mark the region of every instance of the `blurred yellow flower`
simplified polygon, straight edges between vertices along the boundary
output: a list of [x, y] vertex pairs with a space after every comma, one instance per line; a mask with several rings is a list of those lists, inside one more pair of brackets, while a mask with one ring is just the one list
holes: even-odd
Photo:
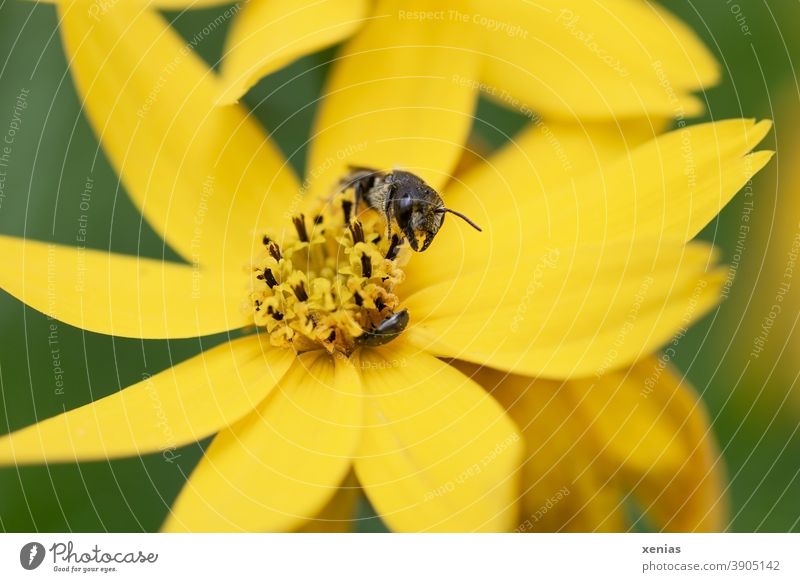
[[[668, 501], [718, 477], [701, 406], [664, 366], [637, 363], [714, 306], [724, 277], [708, 244], [688, 242], [769, 158], [767, 152], [749, 153], [768, 131], [768, 124], [734, 120], [688, 127], [653, 140], [649, 122], [593, 123], [536, 122], [492, 157], [452, 177], [468, 135], [478, 90], [508, 84], [538, 110], [599, 117], [672, 116], [677, 105], [691, 111], [698, 72], [663, 83], [671, 50], [653, 50], [661, 72], [631, 100], [629, 77], [616, 84], [602, 54], [627, 48], [619, 30], [588, 43], [581, 27], [596, 27], [599, 20], [549, 11], [556, 20], [552, 41], [569, 37], [571, 63], [602, 71], [604, 98], [580, 95], [582, 83], [547, 64], [540, 77], [501, 73], [527, 54], [494, 55], [467, 48], [463, 38], [478, 38], [497, 50], [480, 20], [465, 28], [459, 18], [397, 9], [369, 21], [346, 47], [333, 68], [313, 136], [307, 180], [301, 185], [275, 147], [241, 106], [217, 106], [226, 90], [238, 95], [264, 68], [234, 75], [238, 89], [211, 72], [157, 14], [128, 2], [111, 5], [100, 15], [91, 13], [89, 0], [59, 4], [64, 44], [87, 115], [134, 203], [187, 265], [0, 236], [7, 267], [0, 275], [2, 288], [39, 311], [89, 331], [147, 339], [180, 338], [235, 331], [228, 342], [106, 398], [0, 438], [0, 459], [6, 463], [82, 461], [145, 454], [217, 434], [173, 506], [165, 531], [288, 530], [301, 527], [323, 511], [351, 470], [383, 520], [397, 531], [491, 531], [523, 528], [561, 490], [560, 509], [581, 503], [572, 513], [551, 512], [546, 529], [623, 527], [610, 507], [623, 490], [634, 489], [650, 511], [668, 511], [655, 497], [667, 474], [676, 476]], [[404, 335], [380, 348], [333, 349], [310, 330], [274, 326], [260, 309], [268, 266], [277, 283], [296, 286], [303, 274], [272, 249], [309, 250], [307, 271], [319, 274], [314, 300], [325, 301], [335, 280], [311, 251], [317, 223], [302, 222], [313, 233], [305, 237], [290, 219], [326, 213], [325, 197], [347, 163], [409, 169], [441, 191], [447, 202], [485, 227], [483, 235], [450, 220], [427, 252], [386, 260], [386, 240], [360, 247], [377, 273], [397, 280], [383, 290], [412, 315]], [[675, 527], [699, 528], [720, 487], [715, 484]], [[504, 3], [480, 4], [495, 22], [539, 22]], [[631, 400], [646, 375], [654, 395], [637, 407]], [[356, 242], [342, 221], [334, 239], [352, 253]], [[364, 285], [361, 256], [344, 279]], [[303, 354], [282, 346], [296, 333], [303, 334]], [[526, 437], [527, 458], [514, 423], [488, 392], [494, 392]], [[302, 287], [291, 307], [301, 309], [310, 288]], [[626, 71], [645, 70], [651, 63], [625, 61]], [[604, 461], [598, 468], [586, 459], [595, 449]], [[683, 30], [659, 12], [652, 18]], [[628, 1], [618, 7], [647, 15]], [[367, 234], [380, 231], [364, 217]], [[687, 454], [698, 463], [684, 471]]]
[[719, 531], [725, 528], [728, 516], [727, 485], [721, 458], [714, 441], [704, 405], [663, 356], [644, 358], [630, 368], [609, 372], [601, 376], [562, 381], [535, 379], [462, 365], [458, 367], [486, 388], [504, 405], [523, 431], [528, 448], [523, 468], [519, 526], [516, 531], [622, 532], [634, 527], [662, 531]]
[[[266, 0], [250, 0], [237, 13], [228, 36], [221, 71], [221, 103], [233, 103], [262, 77], [297, 57], [346, 38], [363, 26], [343, 51], [351, 58], [352, 75], [359, 66], [362, 84], [350, 88], [335, 98], [346, 102], [350, 90], [383, 94], [382, 101], [396, 99], [391, 88], [382, 85], [397, 69], [416, 74], [414, 56], [427, 53], [429, 59], [450, 61], [444, 80], [456, 94], [459, 85], [475, 85], [503, 103], [550, 117], [592, 119], [621, 118], [650, 115], [675, 118], [677, 112], [687, 116], [701, 113], [704, 105], [690, 93], [713, 84], [719, 79], [719, 65], [688, 27], [658, 5], [638, 0], [617, 0], [601, 3], [582, 0], [544, 0], [533, 3], [510, 0], [376, 0], [307, 0], [289, 3]], [[417, 104], [435, 97], [425, 93], [418, 95]], [[386, 75], [374, 77], [376, 65]], [[459, 50], [430, 51], [437, 46]], [[445, 101], [448, 95], [435, 95]]]

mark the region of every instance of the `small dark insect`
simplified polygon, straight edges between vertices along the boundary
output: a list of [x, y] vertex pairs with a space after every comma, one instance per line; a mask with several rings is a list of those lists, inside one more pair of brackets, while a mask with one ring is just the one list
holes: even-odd
[[356, 209], [361, 202], [380, 213], [386, 219], [388, 239], [394, 225], [408, 240], [412, 249], [419, 252], [427, 250], [443, 223], [445, 214], [450, 213], [458, 216], [477, 230], [482, 231], [479, 227], [463, 214], [445, 207], [440, 195], [419, 177], [409, 172], [398, 170], [384, 172], [370, 168], [350, 166], [350, 173], [341, 180], [340, 187], [342, 191], [353, 187]]
[[395, 313], [385, 319], [373, 329], [359, 336], [357, 340], [360, 345], [371, 347], [379, 346], [388, 343], [400, 335], [405, 329], [409, 322], [409, 315], [407, 309], [403, 309]]

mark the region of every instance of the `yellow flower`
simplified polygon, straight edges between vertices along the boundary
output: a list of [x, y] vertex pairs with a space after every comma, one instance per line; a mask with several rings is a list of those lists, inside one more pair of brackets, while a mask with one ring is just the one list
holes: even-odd
[[[520, 110], [534, 111], [546, 117], [593, 119], [622, 118], [648, 115], [665, 117], [688, 116], [702, 112], [702, 102], [690, 93], [718, 82], [720, 66], [688, 27], [659, 6], [637, 0], [618, 0], [602, 3], [579, 0], [544, 0], [533, 3], [510, 0], [376, 0], [309, 0], [289, 3], [266, 0], [252, 0], [236, 13], [227, 41], [221, 72], [221, 103], [234, 103], [260, 78], [296, 57], [357, 34], [343, 50], [349, 61], [347, 79], [363, 81], [349, 88], [333, 81], [332, 86], [344, 91], [332, 97], [345, 104], [353, 91], [377, 94], [380, 104], [397, 100], [391, 85], [384, 87], [383, 81], [399, 71], [415, 73], [416, 58], [443, 59], [449, 67], [441, 70], [444, 90], [434, 96], [445, 103], [450, 102], [447, 93], [459, 94], [480, 88], [499, 101]], [[376, 85], [373, 75], [376, 66], [386, 73]], [[435, 98], [427, 92], [418, 95], [418, 103]], [[403, 59], [392, 59], [398, 48], [402, 47]], [[459, 47], [460, 51], [435, 50], [444, 46]]]
[[[479, 370], [463, 364], [458, 367], [479, 382], [504, 405], [523, 431], [528, 448], [523, 469], [518, 531], [602, 531], [617, 532], [636, 527], [662, 531], [720, 531], [726, 526], [728, 503], [723, 463], [715, 444], [704, 405], [669, 363], [669, 348], [664, 355], [642, 359], [632, 367], [593, 377], [561, 381], [534, 379], [484, 368]], [[633, 507], [642, 513], [635, 522], [631, 521]]]
[[[639, 443], [607, 429], [627, 403], [587, 387], [585, 377], [617, 378], [714, 306], [724, 276], [707, 244], [687, 243], [769, 158], [768, 152], [749, 153], [769, 127], [741, 119], [694, 126], [645, 143], [639, 125], [536, 123], [489, 160], [451, 178], [469, 129], [477, 86], [451, 81], [454, 72], [467, 78], [488, 67], [475, 52], [456, 48], [458, 26], [396, 17], [372, 20], [354, 39], [333, 71], [311, 148], [307, 189], [299, 184], [283, 158], [241, 106], [217, 107], [225, 87], [156, 14], [126, 2], [111, 6], [96, 20], [88, 0], [59, 4], [63, 40], [88, 117], [135, 204], [188, 265], [0, 237], [7, 266], [0, 275], [2, 288], [37, 310], [89, 331], [139, 338], [181, 338], [231, 331], [230, 341], [111, 396], [1, 438], [0, 459], [6, 463], [82, 461], [145, 454], [216, 435], [174, 505], [165, 530], [286, 530], [300, 527], [323, 511], [351, 470], [382, 518], [394, 530], [508, 530], [526, 522], [536, 495], [517, 506], [522, 442], [513, 423], [487, 391], [495, 391], [527, 437], [528, 458], [522, 470], [527, 493], [540, 475], [564, 486], [578, 482], [569, 450], [540, 443], [548, 425], [532, 423], [531, 406], [550, 389], [562, 411], [575, 393], [588, 399], [577, 422], [568, 414], [550, 433], [561, 443], [572, 431], [612, 459], [579, 486], [590, 492], [599, 478], [619, 490], [640, 486], [630, 480], [638, 464], [669, 471], [686, 448], [669, 449], [671, 435], [707, 446], [703, 416], [693, 415], [689, 433], [681, 423], [653, 422], [653, 448], [666, 448], [665, 461], [639, 453]], [[378, 220], [363, 215], [363, 235], [346, 228], [340, 204], [326, 205], [327, 193], [347, 162], [380, 167], [403, 166], [441, 189], [448, 204], [484, 226], [482, 235], [450, 219], [427, 252], [390, 259]], [[399, 307], [408, 309], [412, 319], [401, 337], [377, 349], [360, 348], [357, 328]], [[669, 374], [654, 378], [653, 408], [658, 412]], [[569, 466], [548, 476], [537, 450]], [[387, 37], [402, 39], [408, 48], [385, 49]], [[304, 319], [312, 302], [321, 330]], [[614, 461], [625, 475], [611, 478]]]

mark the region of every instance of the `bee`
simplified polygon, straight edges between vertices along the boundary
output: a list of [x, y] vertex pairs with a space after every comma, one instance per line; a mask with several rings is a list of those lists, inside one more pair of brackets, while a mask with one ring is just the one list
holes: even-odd
[[[356, 212], [362, 203], [382, 215], [387, 224], [387, 238], [391, 235], [391, 246], [386, 258], [393, 258], [402, 239], [392, 234], [393, 230], [399, 231], [415, 252], [422, 252], [428, 248], [442, 226], [445, 213], [453, 213], [481, 233], [481, 228], [460, 212], [447, 208], [438, 193], [418, 176], [412, 173], [400, 170], [387, 172], [365, 167], [350, 166], [350, 172], [339, 183], [340, 192], [352, 188], [354, 193], [354, 205]], [[390, 342], [403, 333], [409, 322], [410, 317], [407, 308], [390, 315], [376, 326], [359, 336], [358, 344], [365, 347], [376, 347]], [[350, 222], [351, 206], [343, 205], [346, 222]]]
[[[356, 212], [362, 203], [381, 214], [387, 223], [387, 236], [396, 228], [406, 238], [414, 251], [421, 252], [427, 249], [442, 226], [445, 213], [454, 214], [481, 233], [481, 228], [463, 214], [446, 207], [439, 194], [418, 176], [412, 173], [400, 170], [387, 172], [365, 167], [350, 166], [350, 173], [342, 179], [339, 186], [342, 192], [353, 187]], [[345, 218], [349, 223], [348, 208]]]

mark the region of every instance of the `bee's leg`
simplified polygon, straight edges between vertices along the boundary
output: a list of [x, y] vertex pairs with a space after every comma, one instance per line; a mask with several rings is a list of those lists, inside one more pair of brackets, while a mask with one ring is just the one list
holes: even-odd
[[369, 201], [368, 194], [374, 187], [374, 177], [369, 177], [358, 180], [354, 183], [353, 190], [354, 195], [352, 205], [350, 208], [345, 208], [345, 222], [349, 223], [350, 221], [351, 209], [353, 216], [357, 215], [362, 203], [365, 203], [369, 207]]
[[374, 186], [377, 182], [381, 180], [384, 174], [375, 170], [367, 168], [359, 168], [350, 166], [350, 172], [339, 181], [339, 192], [343, 192], [352, 187], [358, 197], [363, 197], [366, 192]]
[[397, 234], [391, 234], [390, 245], [387, 251], [385, 259], [394, 260], [397, 256], [399, 248], [403, 241], [403, 237]]
[[340, 180], [338, 189], [338, 193], [342, 193], [351, 188], [353, 189], [354, 197], [353, 201], [343, 198], [341, 202], [344, 218], [344, 223], [349, 225], [354, 206], [357, 210], [361, 198], [365, 180], [368, 176], [364, 176], [362, 172], [357, 172], [353, 171]]
[[352, 202], [348, 201], [343, 201], [343, 209], [345, 217], [345, 222], [349, 224], [351, 215], [357, 213], [362, 202], [365, 202], [369, 207], [369, 200], [368, 193], [375, 187], [377, 182], [382, 178], [383, 174], [374, 170], [367, 168], [357, 168], [351, 167], [351, 172], [339, 181], [339, 192], [343, 192], [350, 188], [353, 189], [354, 197]]
[[355, 185], [353, 189], [354, 193], [354, 205], [357, 212], [362, 202], [364, 202], [367, 191], [371, 188], [371, 184], [367, 184], [365, 180], [359, 180]]

